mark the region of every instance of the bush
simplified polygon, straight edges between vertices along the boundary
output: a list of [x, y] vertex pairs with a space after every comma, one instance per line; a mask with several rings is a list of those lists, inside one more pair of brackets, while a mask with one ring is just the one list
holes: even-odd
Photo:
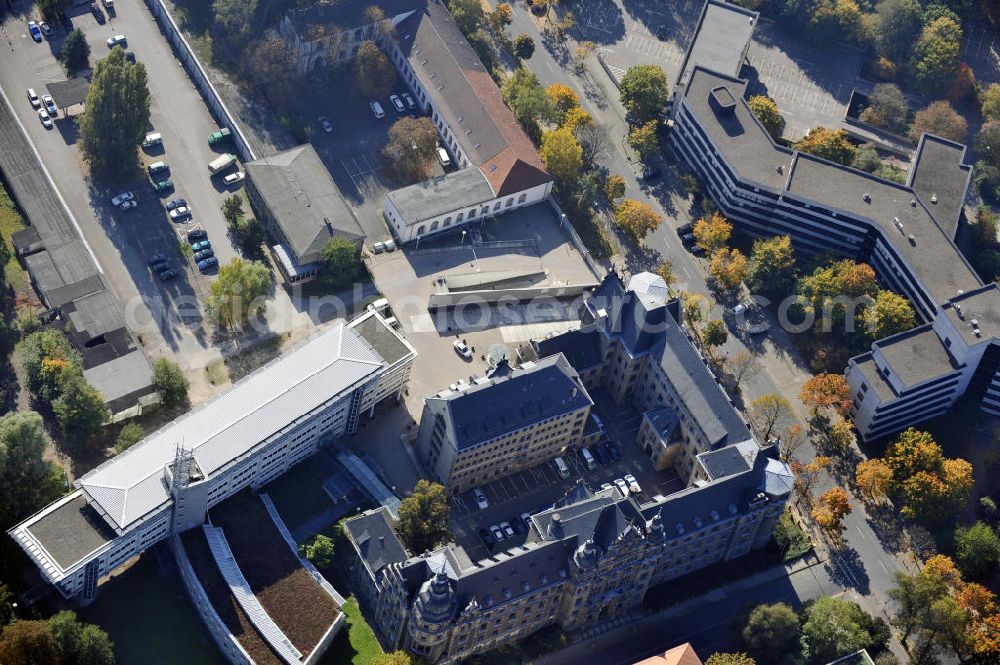
[[140, 425], [132, 420], [124, 425], [120, 431], [116, 441], [115, 448], [116, 452], [123, 452], [142, 439], [145, 435], [144, 428]]
[[153, 372], [153, 385], [160, 394], [164, 405], [168, 408], [183, 404], [187, 401], [189, 382], [177, 364], [165, 358], [160, 358], [155, 362]]
[[535, 45], [533, 39], [527, 34], [517, 35], [513, 42], [513, 50], [515, 56], [522, 60], [531, 58], [535, 49]]

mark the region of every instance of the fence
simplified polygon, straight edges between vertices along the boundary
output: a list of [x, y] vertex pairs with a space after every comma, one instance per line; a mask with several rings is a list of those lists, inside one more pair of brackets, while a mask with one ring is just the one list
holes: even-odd
[[145, 0], [151, 12], [159, 24], [164, 34], [173, 47], [176, 54], [191, 78], [218, 124], [229, 129], [231, 133], [236, 152], [243, 162], [255, 161], [257, 157], [239, 126], [223, 101], [173, 18], [161, 0]]
[[560, 223], [560, 227], [566, 234], [573, 245], [582, 256], [585, 262], [597, 279], [601, 280], [607, 272], [592, 256], [585, 246], [573, 227], [570, 221], [554, 198], [550, 196], [548, 200], [559, 217]]

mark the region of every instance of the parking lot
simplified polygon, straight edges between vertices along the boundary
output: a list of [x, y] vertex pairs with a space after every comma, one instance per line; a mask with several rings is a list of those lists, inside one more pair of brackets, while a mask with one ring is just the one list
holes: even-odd
[[965, 36], [962, 44], [961, 57], [973, 70], [977, 81], [989, 83], [1000, 82], [1000, 56], [998, 56], [997, 49], [1000, 45], [1000, 40], [994, 31], [989, 30], [984, 27], [972, 24], [964, 26]]
[[[580, 480], [593, 490], [598, 490], [605, 484], [630, 474], [634, 475], [643, 491], [636, 498], [642, 504], [684, 489], [684, 484], [673, 471], [657, 472], [635, 442], [641, 416], [629, 405], [615, 406], [609, 395], [598, 392], [594, 397], [596, 404], [595, 410], [607, 429], [608, 437], [617, 444], [620, 460], [600, 462], [595, 469], [588, 469], [578, 451], [569, 451], [562, 457], [570, 469], [570, 478], [563, 479], [550, 461], [480, 487], [490, 505], [480, 511], [472, 489], [451, 497], [452, 530], [458, 543], [462, 545], [472, 560], [477, 561], [494, 553], [522, 544], [526, 534], [519, 517], [524, 513], [535, 513], [549, 508]], [[517, 532], [514, 537], [496, 543], [487, 535], [491, 526], [507, 521]]]
[[749, 67], [745, 66], [741, 76], [750, 80], [750, 94], [764, 94], [774, 99], [786, 121], [784, 138], [796, 141], [815, 126], [839, 127], [843, 121], [854, 85], [860, 70], [860, 55], [853, 50], [835, 46], [827, 47], [803, 43], [784, 33], [778, 33], [771, 23], [759, 20], [748, 53]]
[[[121, 300], [131, 324], [153, 356], [170, 355], [187, 367], [204, 367], [208, 359], [217, 356], [203, 328], [199, 301], [212, 277], [201, 274], [179, 251], [179, 242], [188, 229], [205, 228], [220, 262], [229, 261], [236, 253], [227, 236], [220, 203], [229, 192], [218, 178], [211, 178], [206, 165], [228, 147], [209, 148], [206, 137], [219, 129], [141, 0], [117, 0], [115, 13], [99, 24], [86, 5], [71, 7], [68, 13], [74, 26], [84, 32], [91, 50], [91, 64], [108, 54], [106, 38], [124, 33], [128, 50], [146, 66], [151, 97], [150, 130], [163, 136], [162, 147], [141, 155], [143, 166], [155, 161], [166, 161], [174, 188], [161, 196], [152, 190], [149, 180], [141, 178], [112, 187], [91, 179], [76, 143], [75, 121], [60, 111], [53, 130], [44, 130], [23, 92], [30, 87], [43, 95], [47, 84], [67, 78], [55, 56], [67, 31], [56, 24], [51, 38], [35, 44], [27, 34], [26, 20], [39, 18], [33, 2], [19, 0], [0, 25], [11, 50], [0, 62], [0, 83], [13, 101], [15, 110], [81, 228], [115, 294]], [[148, 269], [147, 258], [158, 251], [167, 255], [180, 277], [164, 282]], [[169, 220], [161, 202], [177, 197], [186, 199], [194, 215], [187, 223], [177, 224]], [[123, 191], [132, 191], [140, 204], [129, 211], [112, 207], [110, 197]]]

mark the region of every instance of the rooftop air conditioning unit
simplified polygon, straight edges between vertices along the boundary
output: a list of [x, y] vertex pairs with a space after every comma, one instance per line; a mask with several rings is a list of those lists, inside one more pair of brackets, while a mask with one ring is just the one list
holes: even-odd
[[865, 192], [862, 196], [862, 197], [865, 202], [869, 202], [871, 201], [871, 197], [870, 193]]

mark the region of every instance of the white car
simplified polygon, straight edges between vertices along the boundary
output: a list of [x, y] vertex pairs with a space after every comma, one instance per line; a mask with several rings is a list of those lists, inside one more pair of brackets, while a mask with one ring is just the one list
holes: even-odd
[[174, 209], [169, 212], [169, 217], [174, 220], [183, 218], [188, 216], [192, 214], [191, 209], [185, 206], [181, 206]]
[[51, 129], [53, 125], [52, 121], [49, 115], [45, 109], [38, 109], [38, 115], [43, 126], [47, 129]]
[[385, 113], [381, 105], [378, 101], [369, 101], [370, 108], [373, 114], [376, 119], [381, 119], [385, 117]]
[[124, 202], [134, 200], [134, 195], [131, 191], [127, 191], [121, 193], [114, 197], [113, 197], [111, 201], [112, 205], [119, 206]]
[[118, 45], [127, 43], [126, 36], [122, 34], [118, 34], [111, 37], [106, 40], [107, 48], [113, 48]]
[[329, 120], [324, 116], [319, 116], [318, 121], [321, 126], [325, 132], [329, 133], [333, 131], [333, 127]]
[[58, 113], [58, 108], [50, 95], [44, 94], [42, 97], [42, 101], [44, 105], [46, 110], [51, 117], [55, 118]]
[[477, 502], [478, 507], [480, 510], [488, 508], [489, 504], [486, 496], [483, 491], [479, 488], [474, 488], [473, 493]]
[[732, 312], [735, 318], [737, 327], [741, 330], [749, 334], [757, 334], [765, 332], [769, 329], [769, 324], [760, 311], [754, 304], [740, 303], [733, 308]]
[[624, 476], [624, 480], [628, 485], [630, 492], [634, 494], [639, 494], [642, 490], [635, 477], [631, 474], [627, 474]]
[[629, 489], [628, 485], [624, 480], [620, 479], [614, 479], [613, 483], [619, 490], [626, 499], [629, 495]]
[[119, 206], [121, 210], [126, 211], [134, 208], [138, 205], [137, 201], [133, 200], [129, 200], [124, 202]]
[[223, 179], [224, 185], [229, 186], [243, 181], [245, 177], [244, 172], [238, 170], [238, 172], [228, 175]]
[[402, 114], [405, 110], [405, 106], [401, 98], [397, 94], [392, 94], [389, 98], [390, 102], [395, 109], [397, 113]]
[[490, 525], [490, 532], [498, 543], [506, 539], [505, 533], [501, 528], [496, 525]]
[[38, 108], [41, 106], [41, 102], [34, 89], [30, 88], [27, 91], [27, 96], [33, 108]]
[[453, 343], [453, 347], [458, 354], [463, 358], [467, 360], [471, 360], [473, 356], [471, 351], [467, 344], [461, 340], [456, 339]]

